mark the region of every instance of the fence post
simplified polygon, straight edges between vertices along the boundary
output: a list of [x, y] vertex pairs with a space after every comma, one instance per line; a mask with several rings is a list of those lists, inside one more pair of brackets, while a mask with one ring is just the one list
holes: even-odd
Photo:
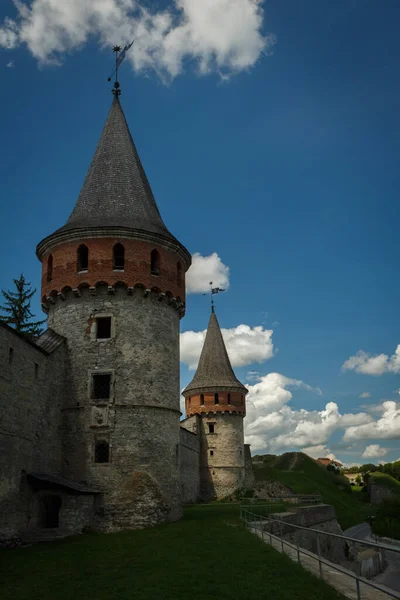
[[356, 581], [357, 596], [357, 600], [361, 600], [360, 586], [360, 582], [357, 576]]
[[284, 553], [283, 535], [283, 526], [281, 522], [280, 524], [280, 529], [281, 545], [282, 553]]
[[320, 542], [319, 532], [318, 534], [317, 532], [317, 550], [318, 554], [319, 570], [321, 579], [323, 579], [323, 575], [321, 559]]

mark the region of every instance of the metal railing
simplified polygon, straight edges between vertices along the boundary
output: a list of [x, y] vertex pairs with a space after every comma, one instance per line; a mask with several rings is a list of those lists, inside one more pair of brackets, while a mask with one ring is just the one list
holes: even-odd
[[[326, 559], [321, 556], [320, 536], [330, 537], [343, 540], [344, 542], [352, 544], [354, 549], [357, 545], [363, 545], [388, 552], [400, 553], [400, 548], [353, 538], [289, 523], [280, 519], [266, 515], [257, 514], [249, 510], [245, 507], [241, 507], [240, 512], [240, 518], [246, 525], [260, 532], [264, 541], [266, 533], [271, 545], [273, 539], [280, 542], [282, 554], [285, 546], [292, 548], [297, 553], [297, 562], [301, 565], [300, 555], [302, 554], [318, 560], [319, 572], [320, 579], [324, 579], [322, 565], [326, 565], [333, 569], [354, 579], [356, 584], [357, 600], [362, 600], [360, 585], [361, 583], [381, 592], [392, 598], [400, 599], [400, 592], [395, 591], [370, 580], [354, 572]], [[302, 530], [308, 532], [315, 532], [317, 541], [317, 554], [290, 542], [283, 538], [283, 531], [284, 527], [290, 527], [296, 530]], [[273, 523], [279, 524], [279, 535], [271, 533]], [[265, 531], [262, 527], [267, 523], [269, 531]], [[259, 521], [264, 517], [267, 521]]]
[[282, 497], [257, 498], [251, 497], [253, 498], [244, 497], [238, 498], [238, 501], [243, 504], [249, 504], [249, 505], [261, 503], [272, 503], [276, 504], [280, 503], [308, 504], [315, 504], [321, 502], [321, 495], [317, 494], [298, 494], [300, 495], [292, 494], [294, 495], [280, 496]]

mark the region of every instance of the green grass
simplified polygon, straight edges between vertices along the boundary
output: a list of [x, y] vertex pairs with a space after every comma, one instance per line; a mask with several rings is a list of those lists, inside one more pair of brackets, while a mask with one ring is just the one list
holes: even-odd
[[284, 556], [272, 549], [246, 530], [238, 520], [238, 505], [193, 506], [185, 511], [185, 518], [179, 522], [146, 530], [106, 534], [89, 534], [57, 542], [2, 552], [0, 563], [0, 598], [17, 600], [72, 600], [76, 598], [99, 600], [250, 600], [321, 600], [344, 600], [343, 596]]
[[373, 472], [369, 473], [369, 477], [378, 485], [388, 487], [391, 491], [400, 496], [400, 481], [399, 481], [388, 474], [380, 472]]
[[275, 480], [285, 485], [297, 494], [320, 494], [324, 503], [332, 504], [335, 508], [338, 520], [343, 530], [363, 521], [365, 521], [368, 515], [373, 514], [374, 510], [371, 505], [361, 501], [360, 494], [352, 491], [351, 487], [345, 477], [331, 472], [303, 453], [297, 453], [297, 459], [294, 465], [294, 453], [287, 453], [279, 457], [269, 455], [266, 461], [253, 463], [256, 481], [269, 480]]

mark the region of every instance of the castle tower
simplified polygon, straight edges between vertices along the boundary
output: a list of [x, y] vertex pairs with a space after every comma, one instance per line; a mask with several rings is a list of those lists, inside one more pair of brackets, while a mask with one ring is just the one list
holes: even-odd
[[185, 310], [185, 273], [192, 262], [189, 253], [168, 230], [162, 220], [123, 113], [117, 91], [91, 164], [74, 209], [66, 224], [38, 244], [37, 254], [42, 263], [42, 304], [48, 315], [48, 326], [67, 339], [68, 353], [66, 401], [63, 411], [63, 475], [77, 481], [85, 481], [103, 492], [102, 503], [95, 518], [95, 525], [106, 530], [147, 526], [181, 517], [179, 473], [179, 321]]
[[245, 461], [246, 454], [244, 444], [243, 419], [245, 415], [245, 398], [248, 391], [234, 375], [216, 315], [212, 308], [206, 336], [196, 373], [193, 379], [183, 392], [187, 417], [200, 415], [201, 454], [200, 459], [200, 494], [203, 501], [228, 495], [246, 484]]

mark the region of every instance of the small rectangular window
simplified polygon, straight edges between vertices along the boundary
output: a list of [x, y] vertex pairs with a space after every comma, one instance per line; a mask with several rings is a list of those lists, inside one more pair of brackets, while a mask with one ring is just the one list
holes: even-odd
[[208, 423], [208, 425], [209, 433], [212, 434], [214, 433], [214, 423]]
[[213, 456], [214, 454], [214, 450], [210, 450], [210, 456]]
[[11, 365], [13, 361], [14, 355], [14, 349], [10, 347], [9, 350], [9, 354], [8, 359], [9, 365]]
[[98, 463], [108, 463], [109, 461], [109, 444], [107, 440], [98, 440], [95, 445], [95, 462]]
[[96, 338], [99, 339], [107, 339], [111, 338], [111, 317], [100, 317], [96, 319]]
[[91, 395], [92, 399], [110, 399], [111, 381], [111, 374], [92, 374], [92, 393]]
[[39, 366], [36, 362], [35, 364], [35, 378], [37, 379], [39, 376]]

